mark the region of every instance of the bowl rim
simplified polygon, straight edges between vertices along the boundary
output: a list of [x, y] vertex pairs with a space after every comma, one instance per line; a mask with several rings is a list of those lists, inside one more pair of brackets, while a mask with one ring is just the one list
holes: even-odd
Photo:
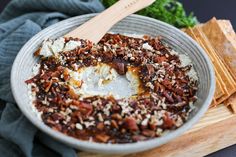
[[97, 150], [94, 152], [100, 152], [109, 153], [109, 151], [112, 153], [131, 153], [138, 152], [157, 147], [168, 142], [173, 139], [179, 136], [189, 129], [190, 129], [192, 125], [196, 123], [203, 115], [207, 110], [211, 102], [214, 95], [215, 87], [215, 76], [213, 66], [211, 61], [203, 49], [200, 45], [185, 33], [178, 29], [166, 23], [152, 18], [139, 15], [135, 15], [133, 14], [128, 17], [145, 19], [146, 20], [161, 24], [161, 25], [166, 26], [175, 31], [179, 33], [185, 38], [191, 42], [200, 52], [205, 61], [209, 71], [210, 82], [210, 86], [209, 93], [203, 104], [196, 113], [193, 117], [186, 122], [179, 128], [170, 132], [163, 136], [145, 141], [135, 142], [137, 143], [113, 144], [108, 144], [84, 141], [68, 136], [60, 132], [54, 130], [44, 124], [38, 120], [31, 118], [31, 115], [25, 107], [23, 103], [21, 103], [19, 95], [15, 87], [16, 82], [15, 81], [15, 75], [14, 71], [16, 71], [18, 66], [18, 61], [21, 57], [20, 55], [22, 51], [26, 48], [28, 44], [39, 37], [40, 35], [45, 33], [46, 31], [64, 24], [70, 21], [73, 21], [82, 18], [91, 18], [99, 13], [94, 13], [90, 14], [82, 15], [67, 19], [52, 25], [44, 29], [35, 35], [28, 41], [25, 44], [21, 49], [17, 55], [14, 61], [11, 72], [11, 77], [10, 79], [12, 92], [16, 102], [22, 113], [26, 116], [29, 121], [39, 129], [54, 138], [75, 148], [80, 148], [90, 150]]

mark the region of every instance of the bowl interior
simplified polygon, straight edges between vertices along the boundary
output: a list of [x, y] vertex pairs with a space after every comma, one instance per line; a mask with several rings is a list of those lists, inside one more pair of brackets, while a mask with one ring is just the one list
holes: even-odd
[[153, 36], [161, 35], [166, 43], [170, 45], [175, 50], [180, 53], [188, 54], [192, 60], [194, 67], [198, 74], [199, 80], [199, 89], [197, 93], [198, 99], [195, 104], [196, 108], [190, 115], [189, 119], [182, 127], [159, 138], [147, 141], [130, 144], [111, 144], [113, 145], [105, 144], [92, 143], [85, 141], [81, 141], [64, 135], [51, 129], [45, 125], [37, 118], [35, 113], [33, 112], [27, 92], [28, 92], [27, 85], [23, 82], [32, 76], [32, 67], [38, 60], [32, 56], [44, 39], [62, 36], [74, 28], [80, 25], [97, 14], [90, 14], [88, 15], [74, 17], [51, 26], [37, 34], [32, 39], [27, 42], [18, 54], [13, 65], [11, 76], [11, 82], [13, 94], [18, 105], [21, 110], [30, 121], [40, 129], [57, 139], [71, 146], [88, 151], [107, 153], [129, 153], [142, 151], [161, 145], [178, 136], [191, 127], [195, 123], [197, 122], [207, 109], [213, 97], [215, 85], [214, 72], [210, 61], [201, 48], [188, 36], [179, 30], [165, 23], [149, 18], [136, 15], [131, 15], [115, 25], [110, 31], [118, 33], [135, 34], [145, 34]]

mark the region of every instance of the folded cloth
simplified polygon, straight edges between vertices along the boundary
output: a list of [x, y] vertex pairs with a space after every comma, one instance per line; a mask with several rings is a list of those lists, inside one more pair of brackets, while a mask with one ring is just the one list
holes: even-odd
[[6, 105], [0, 107], [0, 156], [9, 157], [20, 157], [24, 156], [29, 157], [44, 157], [48, 156], [52, 157], [56, 156], [71, 157], [76, 157], [76, 151], [73, 149], [53, 139], [35, 128], [22, 114], [17, 107], [11, 92], [10, 85], [10, 70], [15, 57], [23, 45], [34, 35], [44, 28], [61, 20], [78, 15], [102, 11], [104, 8], [99, 0], [12, 0], [0, 15], [0, 98], [6, 102]]

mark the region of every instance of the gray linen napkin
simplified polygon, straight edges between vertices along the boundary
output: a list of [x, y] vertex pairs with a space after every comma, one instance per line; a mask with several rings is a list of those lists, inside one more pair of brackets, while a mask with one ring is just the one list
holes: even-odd
[[0, 157], [47, 157], [45, 156], [52, 157], [60, 156], [67, 157], [75, 157], [76, 153], [75, 150], [53, 139], [35, 128], [22, 114], [17, 107], [11, 92], [10, 85], [10, 75], [11, 67], [15, 57], [23, 45], [34, 35], [46, 27], [59, 21], [73, 16], [103, 11], [104, 7], [99, 0], [12, 0], [0, 15], [0, 98], [6, 102], [5, 106], [0, 106]]

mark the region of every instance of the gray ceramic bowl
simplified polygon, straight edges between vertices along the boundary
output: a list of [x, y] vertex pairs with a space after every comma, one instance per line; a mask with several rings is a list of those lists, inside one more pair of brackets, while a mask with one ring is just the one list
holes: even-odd
[[11, 74], [11, 80], [12, 92], [19, 107], [25, 116], [36, 126], [41, 130], [54, 138], [75, 148], [86, 151], [102, 153], [124, 154], [138, 152], [150, 149], [164, 144], [182, 134], [197, 122], [207, 110], [214, 94], [215, 85], [214, 72], [211, 62], [201, 47], [193, 40], [183, 32], [165, 23], [146, 17], [135, 15], [131, 15], [115, 25], [110, 31], [115, 32], [133, 34], [145, 34], [153, 36], [160, 35], [164, 37], [165, 42], [169, 44], [173, 49], [181, 53], [188, 54], [192, 60], [199, 77], [199, 89], [197, 93], [198, 98], [199, 98], [195, 104], [196, 108], [191, 114], [189, 120], [181, 127], [159, 138], [146, 141], [129, 144], [102, 144], [78, 140], [51, 129], [38, 119], [32, 110], [27, 93], [27, 85], [23, 82], [30, 77], [32, 73], [32, 67], [37, 61], [37, 59], [33, 57], [33, 54], [38, 48], [44, 39], [62, 36], [69, 31], [76, 27], [77, 27], [97, 14], [89, 14], [87, 15], [71, 18], [53, 25], [43, 30], [28, 41], [19, 52], [14, 62]]

